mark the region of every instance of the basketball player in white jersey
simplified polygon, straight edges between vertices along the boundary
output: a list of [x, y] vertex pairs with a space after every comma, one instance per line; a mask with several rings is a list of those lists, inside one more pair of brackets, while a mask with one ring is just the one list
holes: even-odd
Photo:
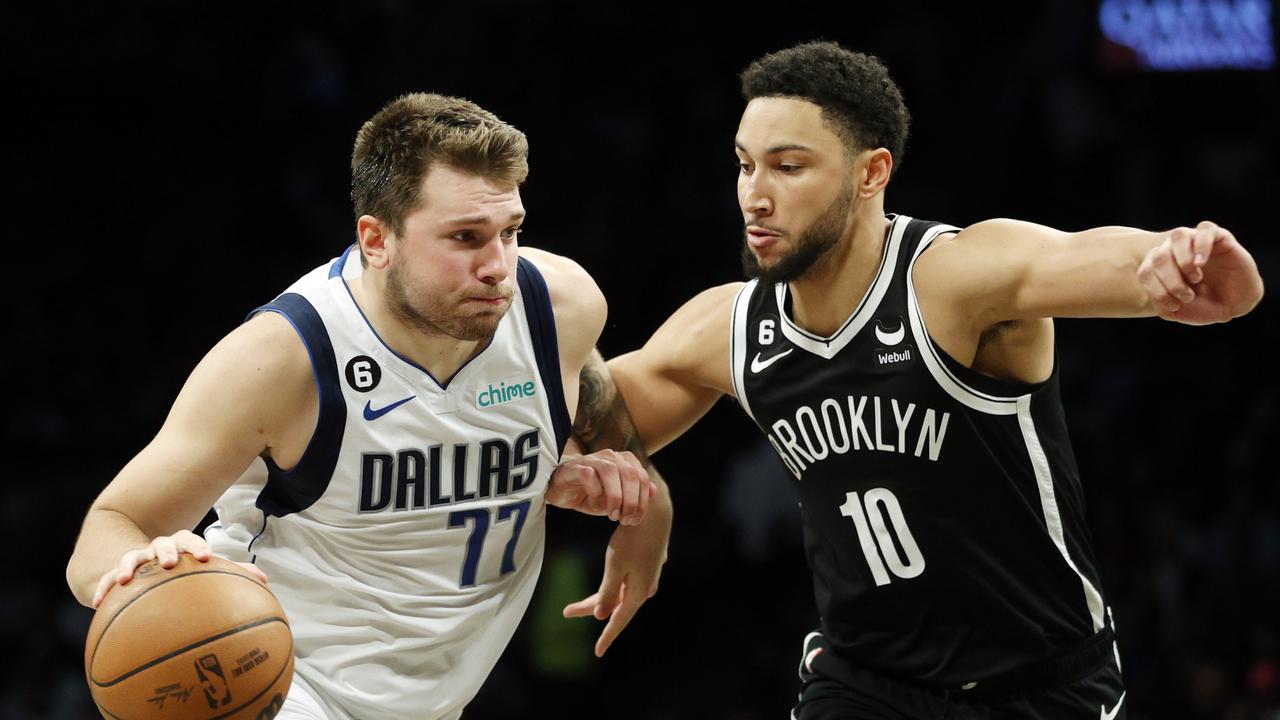
[[[415, 93], [390, 103], [359, 130], [351, 163], [358, 243], [303, 277], [217, 344], [193, 371], [159, 434], [111, 482], [90, 508], [67, 570], [69, 584], [80, 602], [96, 607], [116, 583], [128, 583], [136, 566], [153, 559], [171, 568], [183, 552], [206, 560], [212, 551], [244, 563], [274, 590], [289, 618], [297, 655], [294, 681], [279, 716], [291, 720], [456, 718], [480, 687], [512, 635], [530, 599], [542, 560], [547, 502], [617, 519], [621, 541], [638, 524], [669, 524], [666, 496], [631, 453], [604, 452], [560, 462], [579, 388], [578, 375], [605, 322], [605, 300], [588, 274], [569, 259], [517, 246], [524, 211], [518, 190], [528, 171], [525, 135], [467, 100]], [[203, 539], [190, 532], [212, 505], [219, 516]]]
[[[964, 229], [885, 213], [885, 190], [906, 142], [907, 113], [897, 88], [879, 61], [829, 43], [809, 43], [758, 59], [741, 77], [746, 104], [736, 136], [738, 198], [745, 228], [744, 262], [754, 280], [707, 289], [676, 311], [643, 347], [583, 373], [599, 389], [583, 399], [612, 397], [609, 373], [625, 401], [579, 405], [578, 426], [631, 429], [603, 440], [580, 432], [586, 445], [659, 449], [683, 433], [722, 396], [733, 395], [766, 436], [795, 479], [822, 627], [805, 639], [800, 665], [801, 695], [792, 717], [801, 720], [931, 718], [1124, 718], [1124, 694], [1112, 628], [1083, 517], [1083, 497], [1058, 394], [1053, 317], [1155, 317], [1191, 325], [1226, 322], [1255, 308], [1264, 288], [1253, 258], [1228, 231], [1210, 222], [1160, 233], [1114, 226], [1069, 233], [1025, 222], [992, 219]], [[565, 609], [571, 615], [588, 612], [590, 599]]]

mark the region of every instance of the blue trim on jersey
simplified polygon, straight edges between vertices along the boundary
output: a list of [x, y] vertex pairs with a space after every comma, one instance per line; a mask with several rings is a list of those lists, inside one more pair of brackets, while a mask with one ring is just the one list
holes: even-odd
[[328, 274], [328, 278], [341, 277], [346, 263], [349, 256], [357, 244], [353, 244], [348, 246], [341, 256], [332, 263]]
[[562, 453], [569, 436], [571, 426], [561, 376], [555, 319], [548, 289], [544, 279], [534, 264], [524, 258], [518, 260], [518, 279], [538, 370], [546, 392], [556, 438], [557, 457]]
[[270, 458], [264, 458], [268, 469], [268, 479], [255, 504], [267, 515], [282, 516], [305, 509], [318, 500], [328, 487], [339, 457], [348, 409], [339, 382], [340, 376], [331, 340], [319, 314], [307, 299], [297, 293], [285, 293], [272, 302], [250, 312], [250, 318], [262, 312], [276, 312], [286, 318], [299, 334], [309, 354], [319, 395], [319, 410], [316, 428], [298, 464], [290, 470], [284, 471]]

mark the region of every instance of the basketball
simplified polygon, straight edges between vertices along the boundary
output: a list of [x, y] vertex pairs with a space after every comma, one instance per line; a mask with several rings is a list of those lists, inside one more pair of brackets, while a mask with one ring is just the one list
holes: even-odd
[[94, 700], [103, 717], [124, 720], [202, 720], [229, 719], [268, 720], [279, 712], [291, 683], [294, 661], [292, 637], [285, 614], [272, 592], [237, 564], [215, 556], [205, 563], [181, 553], [178, 565], [166, 571], [155, 560], [139, 567], [129, 584], [112, 588], [96, 612], [89, 629], [85, 652], [86, 677]]

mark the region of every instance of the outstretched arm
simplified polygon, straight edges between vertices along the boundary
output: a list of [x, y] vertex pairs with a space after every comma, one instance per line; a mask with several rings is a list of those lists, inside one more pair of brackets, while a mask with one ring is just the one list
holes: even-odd
[[604, 575], [597, 593], [563, 608], [565, 617], [584, 617], [590, 615], [599, 620], [609, 619], [595, 646], [596, 656], [602, 656], [634, 616], [642, 604], [656, 593], [662, 566], [666, 561], [673, 511], [668, 488], [645, 452], [626, 406], [614, 383], [602, 356], [594, 349], [580, 374], [577, 411], [574, 422], [574, 439], [589, 451], [618, 450], [628, 452], [644, 467], [655, 490], [641, 521], [633, 526], [622, 525], [615, 530], [607, 549]]
[[648, 460], [646, 451], [662, 447], [689, 428], [731, 387], [729, 353], [730, 309], [739, 285], [727, 285], [704, 291], [677, 311], [642, 348], [605, 363], [599, 353], [593, 351], [581, 374], [579, 398], [574, 427], [575, 438], [590, 450], [609, 447], [630, 452], [642, 461], [658, 489], [642, 522], [634, 527], [618, 527], [610, 542], [600, 591], [565, 608], [566, 617], [592, 616], [610, 619], [596, 645], [596, 655], [602, 655], [644, 602], [656, 592], [661, 568], [666, 559], [672, 518], [672, 507], [668, 489]]
[[958, 316], [969, 318], [979, 332], [1003, 322], [1058, 317], [1137, 317], [1157, 315], [1167, 320], [1196, 325], [1227, 321], [1251, 311], [1262, 298], [1263, 284], [1253, 258], [1228, 230], [1206, 221], [1196, 227], [1154, 232], [1122, 227], [1105, 227], [1070, 233], [1027, 222], [992, 219], [966, 228], [953, 238], [936, 244], [922, 255], [915, 270], [916, 285], [922, 293], [946, 292], [939, 303], [955, 307]]

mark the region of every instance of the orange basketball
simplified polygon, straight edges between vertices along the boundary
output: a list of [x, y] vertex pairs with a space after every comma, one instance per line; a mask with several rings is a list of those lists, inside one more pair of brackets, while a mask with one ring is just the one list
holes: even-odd
[[104, 717], [122, 720], [204, 720], [227, 719], [268, 720], [279, 712], [291, 682], [294, 663], [292, 636], [284, 612], [272, 593], [236, 563], [216, 557], [202, 563], [183, 553], [177, 566], [166, 571], [155, 561], [140, 566], [129, 584], [112, 588], [95, 614], [89, 630], [85, 654], [86, 676], [94, 701]]

